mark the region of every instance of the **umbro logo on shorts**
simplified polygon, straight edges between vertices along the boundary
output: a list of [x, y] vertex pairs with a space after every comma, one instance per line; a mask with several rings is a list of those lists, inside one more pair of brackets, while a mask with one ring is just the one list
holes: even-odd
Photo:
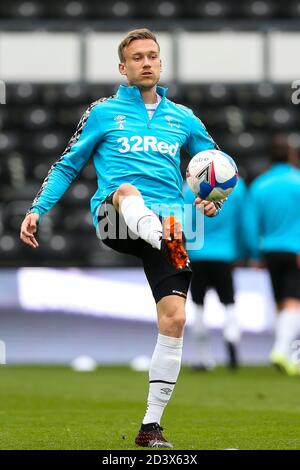
[[174, 158], [179, 148], [179, 143], [173, 144], [169, 144], [163, 141], [159, 141], [155, 136], [133, 136], [129, 138], [125, 137], [121, 137], [116, 141], [122, 145], [118, 149], [120, 153], [135, 152], [146, 152], [150, 150], [164, 154], [168, 154]]
[[185, 298], [187, 297], [185, 293], [177, 290], [172, 290], [172, 293], [176, 295], [178, 295]]

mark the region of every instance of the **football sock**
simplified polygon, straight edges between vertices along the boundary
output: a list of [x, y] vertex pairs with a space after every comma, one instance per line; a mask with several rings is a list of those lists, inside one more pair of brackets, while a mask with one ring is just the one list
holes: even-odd
[[192, 327], [192, 335], [194, 339], [196, 349], [197, 357], [197, 363], [201, 364], [205, 366], [214, 366], [214, 361], [211, 356], [209, 345], [209, 333], [204, 321], [204, 309], [202, 305], [195, 305], [195, 312], [194, 321]]
[[157, 342], [151, 361], [149, 372], [149, 392], [147, 402], [147, 409], [143, 420], [143, 424], [151, 423], [155, 422], [159, 424], [165, 407], [170, 399], [180, 371], [182, 351], [183, 342], [183, 338], [176, 338], [158, 334]]
[[146, 207], [142, 197], [133, 195], [134, 196], [128, 196], [123, 199], [121, 203], [121, 212], [127, 225], [133, 233], [152, 245], [155, 249], [160, 249], [162, 236], [162, 225], [159, 219], [155, 213]]
[[279, 314], [276, 320], [275, 329], [275, 340], [273, 350], [281, 354], [290, 360], [293, 352], [291, 348], [293, 340], [297, 339], [300, 329], [300, 317], [299, 312], [291, 309], [283, 309]]
[[234, 304], [230, 304], [228, 305], [224, 305], [225, 309], [225, 317], [223, 333], [225, 340], [231, 343], [238, 343], [240, 340], [241, 335], [240, 326], [237, 318], [235, 305]]

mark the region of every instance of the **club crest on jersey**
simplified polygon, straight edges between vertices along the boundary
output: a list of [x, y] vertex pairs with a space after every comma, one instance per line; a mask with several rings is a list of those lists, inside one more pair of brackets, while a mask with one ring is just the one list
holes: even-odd
[[172, 117], [169, 115], [165, 116], [165, 118], [166, 120], [170, 126], [171, 127], [181, 128], [180, 127], [180, 123], [178, 121], [174, 121]]
[[117, 115], [114, 119], [117, 123], [119, 125], [119, 129], [122, 130], [124, 129], [124, 125], [126, 121], [126, 116], [122, 115]]

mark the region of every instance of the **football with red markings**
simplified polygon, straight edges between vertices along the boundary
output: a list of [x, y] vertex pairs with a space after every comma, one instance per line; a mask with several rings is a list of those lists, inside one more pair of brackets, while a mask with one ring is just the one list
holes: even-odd
[[189, 186], [196, 196], [209, 201], [219, 201], [225, 199], [232, 192], [238, 181], [238, 169], [233, 159], [228, 155], [222, 151], [218, 150], [206, 150], [196, 154], [190, 161], [186, 173], [186, 180]]

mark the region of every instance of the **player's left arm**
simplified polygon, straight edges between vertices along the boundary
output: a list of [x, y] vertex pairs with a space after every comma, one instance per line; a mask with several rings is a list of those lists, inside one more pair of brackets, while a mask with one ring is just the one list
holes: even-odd
[[[189, 154], [189, 155], [193, 156], [202, 151], [207, 150], [213, 149], [220, 150], [219, 146], [215, 142], [208, 132], [205, 126], [199, 118], [189, 109], [190, 115], [190, 132], [186, 142], [185, 147]], [[214, 217], [219, 214], [222, 209], [224, 203], [226, 199], [222, 201], [208, 201], [204, 200], [197, 196], [194, 203], [199, 210], [203, 211], [204, 214], [209, 217]]]
[[76, 131], [70, 140], [65, 150], [62, 155], [51, 167], [45, 179], [28, 212], [29, 213], [38, 213], [40, 217], [39, 222], [44, 213], [49, 212], [60, 199], [92, 155], [95, 148], [102, 137], [94, 105], [94, 102], [83, 115], [77, 127]]
[[69, 142], [67, 148], [57, 162], [54, 163], [51, 168], [23, 221], [20, 230], [20, 239], [26, 244], [36, 249], [39, 246], [36, 238], [37, 227], [41, 220], [43, 214], [50, 211], [63, 195], [93, 153], [94, 149], [102, 137], [99, 128], [99, 124], [94, 109], [94, 104], [92, 104], [83, 115], [78, 125], [75, 133]]

